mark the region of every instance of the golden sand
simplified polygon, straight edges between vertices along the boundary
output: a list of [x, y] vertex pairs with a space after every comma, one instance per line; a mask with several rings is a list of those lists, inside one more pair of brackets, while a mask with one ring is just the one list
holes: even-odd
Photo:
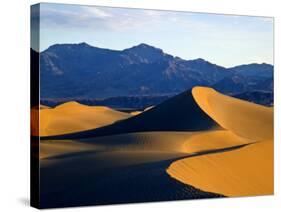
[[259, 105], [224, 95], [217, 92], [214, 89], [202, 87], [196, 87], [192, 89], [192, 93], [197, 103], [201, 108], [204, 111], [213, 119], [224, 128], [229, 130], [243, 137], [256, 140], [265, 139], [271, 139], [273, 136], [273, 108]]
[[129, 113], [134, 116], [137, 115], [141, 114], [143, 112], [141, 111], [133, 111]]
[[200, 153], [210, 151], [218, 150], [232, 147], [239, 146], [247, 144], [252, 143], [252, 141], [248, 139], [238, 136], [230, 131], [226, 130], [214, 130], [212, 131], [201, 132], [193, 133], [193, 134], [184, 144], [184, 151], [188, 153]]
[[197, 139], [192, 146], [188, 146], [189, 142], [186, 143], [186, 147], [194, 150], [194, 145], [198, 148], [214, 149], [222, 143], [235, 146], [239, 143], [253, 143], [249, 145], [238, 149], [194, 156], [173, 162], [167, 170], [168, 174], [172, 177], [184, 183], [192, 185], [202, 190], [222, 194], [228, 196], [236, 196], [259, 195], [272, 194], [274, 189], [273, 186], [273, 108], [265, 107], [223, 95], [210, 88], [196, 87], [192, 91], [194, 97], [199, 106], [212, 118], [223, 127], [228, 130], [229, 134], [225, 131], [219, 136], [212, 137], [202, 132], [201, 139]]
[[131, 117], [131, 115], [127, 113], [116, 111], [107, 107], [99, 106], [88, 106], [80, 104], [76, 102], [68, 102], [53, 108], [40, 110], [40, 136], [47, 136], [64, 134], [82, 131], [96, 128], [111, 124], [117, 121]]
[[177, 161], [171, 164], [167, 171], [170, 176], [184, 183], [192, 185], [202, 190], [222, 194], [226, 196], [249, 196], [273, 194], [274, 189], [273, 180], [273, 142], [271, 140], [256, 143], [242, 148], [230, 151], [187, 158]]

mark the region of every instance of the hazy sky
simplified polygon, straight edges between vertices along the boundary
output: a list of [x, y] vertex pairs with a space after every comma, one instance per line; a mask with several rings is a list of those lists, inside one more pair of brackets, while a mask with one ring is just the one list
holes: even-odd
[[227, 67], [255, 62], [260, 63], [264, 62], [273, 64], [273, 18], [241, 16], [208, 14], [201, 13], [179, 12], [114, 8], [57, 4], [41, 4], [40, 35], [40, 51], [44, 50], [51, 45], [58, 43], [75, 43], [86, 42], [91, 45], [98, 47], [121, 50], [141, 43], [145, 43], [162, 49], [167, 53], [187, 59], [203, 58], [213, 63]]

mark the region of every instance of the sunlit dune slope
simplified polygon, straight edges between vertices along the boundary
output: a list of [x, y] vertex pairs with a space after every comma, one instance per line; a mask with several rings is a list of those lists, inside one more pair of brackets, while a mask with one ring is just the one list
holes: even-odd
[[167, 170], [168, 174], [172, 177], [184, 183], [192, 185], [202, 190], [212, 192], [219, 193], [228, 196], [241, 196], [264, 195], [273, 194], [274, 189], [273, 172], [273, 144], [272, 140], [269, 140], [249, 145], [245, 147], [230, 151], [187, 158], [174, 162]]
[[238, 135], [246, 138], [258, 140], [263, 139], [271, 139], [273, 136], [273, 108], [263, 106], [252, 103], [234, 98], [221, 94], [217, 92], [213, 89], [204, 87], [195, 87], [192, 91], [193, 96], [200, 107], [213, 119], [220, 125], [224, 128], [232, 131]]
[[[210, 88], [197, 87], [192, 90], [195, 100], [201, 108], [217, 122], [231, 133], [214, 139], [208, 136], [202, 137], [203, 133], [201, 135], [201, 141], [197, 140], [194, 145], [188, 146], [189, 142], [186, 142], [186, 148], [193, 148], [193, 152], [196, 146], [200, 146], [207, 144], [208, 148], [213, 149], [212, 144], [224, 142], [234, 144], [233, 141], [243, 141], [240, 143], [253, 143], [246, 146], [236, 149], [214, 153], [208, 153], [186, 158], [173, 162], [167, 170], [168, 174], [172, 177], [184, 183], [192, 185], [205, 191], [218, 193], [229, 196], [264, 195], [273, 193], [273, 108], [268, 108], [244, 101], [223, 95]], [[222, 130], [222, 134], [227, 133]]]
[[219, 150], [227, 148], [242, 146], [254, 142], [251, 140], [238, 136], [230, 131], [226, 130], [214, 130], [210, 131], [193, 133], [191, 137], [185, 141], [183, 148], [185, 152], [194, 154], [197, 153], [202, 153], [210, 151]]
[[162, 103], [157, 106], [145, 111], [138, 115], [111, 125], [88, 131], [59, 136], [51, 137], [44, 139], [77, 139], [111, 135], [118, 134], [137, 132], [158, 131], [192, 131], [207, 130], [221, 127], [214, 121], [203, 111], [198, 106], [193, 97], [190, 91], [186, 91]]
[[117, 111], [111, 109], [107, 107], [97, 106], [88, 106], [80, 104], [76, 102], [69, 102], [58, 106], [54, 108], [40, 110], [40, 136], [48, 136], [64, 134], [82, 131], [92, 129], [114, 123], [114, 122], [131, 117], [130, 114]]
[[129, 113], [134, 116], [136, 115], [140, 115], [138, 114], [142, 113], [142, 111], [133, 111]]

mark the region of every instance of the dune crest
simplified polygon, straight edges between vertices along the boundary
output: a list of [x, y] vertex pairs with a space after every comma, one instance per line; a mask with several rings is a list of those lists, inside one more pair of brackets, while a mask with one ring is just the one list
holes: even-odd
[[192, 132], [197, 131], [215, 129], [221, 129], [221, 127], [201, 109], [195, 101], [190, 90], [179, 94], [169, 99], [164, 102], [141, 113], [132, 117], [107, 126], [96, 129], [76, 133], [68, 134], [60, 136], [46, 137], [41, 139], [79, 139], [113, 135], [119, 134], [140, 132], [179, 131], [188, 131]]
[[211, 118], [224, 128], [231, 131], [240, 136], [250, 139], [256, 140], [273, 139], [273, 108], [263, 106], [252, 103], [231, 97], [218, 93], [214, 89], [205, 87], [195, 87], [191, 90], [195, 100], [202, 110], [206, 112]]
[[46, 108], [40, 111], [40, 136], [50, 136], [76, 132], [92, 129], [111, 124], [117, 121], [131, 117], [131, 115], [127, 113], [116, 111], [107, 107], [101, 106], [89, 106], [80, 104], [77, 102], [68, 102], [58, 106], [54, 108]]
[[47, 109], [51, 108], [51, 107], [44, 105], [40, 104], [39, 107], [41, 109]]

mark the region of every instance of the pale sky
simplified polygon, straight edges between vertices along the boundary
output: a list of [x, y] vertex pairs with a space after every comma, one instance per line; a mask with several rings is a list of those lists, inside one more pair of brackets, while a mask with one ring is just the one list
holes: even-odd
[[40, 51], [43, 51], [51, 45], [59, 43], [76, 43], [85, 42], [93, 46], [111, 49], [120, 50], [144, 43], [163, 49], [164, 52], [186, 59], [191, 59], [202, 58], [216, 64], [228, 67], [242, 64], [257, 63], [268, 63], [273, 64], [273, 18], [267, 17], [240, 16], [199, 13], [166, 11], [116, 8], [89, 6], [84, 6], [61, 4], [52, 4], [42, 3], [40, 9]]

